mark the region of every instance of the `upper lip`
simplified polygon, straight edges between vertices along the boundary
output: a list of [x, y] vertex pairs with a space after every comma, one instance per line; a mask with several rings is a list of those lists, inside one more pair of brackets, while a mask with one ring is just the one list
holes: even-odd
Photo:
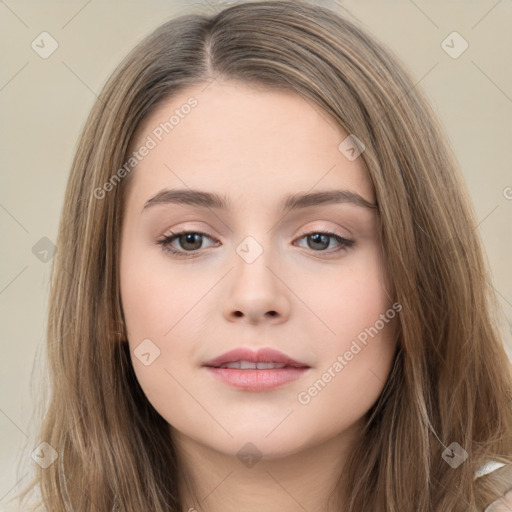
[[254, 351], [247, 348], [238, 348], [222, 354], [204, 363], [203, 366], [214, 367], [218, 367], [224, 364], [233, 362], [246, 361], [254, 362], [281, 363], [296, 367], [310, 367], [304, 363], [295, 360], [280, 351], [270, 348], [264, 348]]

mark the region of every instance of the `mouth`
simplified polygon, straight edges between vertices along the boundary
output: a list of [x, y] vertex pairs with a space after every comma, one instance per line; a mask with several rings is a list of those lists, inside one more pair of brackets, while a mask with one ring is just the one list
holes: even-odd
[[270, 390], [298, 379], [304, 375], [311, 367], [304, 363], [299, 362], [276, 350], [268, 348], [254, 352], [248, 349], [240, 348], [226, 353], [203, 364], [206, 369], [217, 379], [226, 384], [247, 391], [261, 391]]
[[262, 370], [273, 369], [280, 369], [287, 366], [298, 368], [309, 367], [307, 364], [300, 362], [281, 352], [272, 348], [262, 348], [257, 351], [242, 347], [224, 353], [217, 357], [205, 362], [203, 366], [219, 368], [223, 367], [227, 368], [247, 370], [262, 369]]
[[225, 363], [219, 366], [212, 366], [215, 368], [227, 368], [231, 369], [252, 370], [270, 370], [286, 368], [297, 368], [303, 366], [295, 366], [289, 365], [285, 363], [265, 362], [239, 361]]

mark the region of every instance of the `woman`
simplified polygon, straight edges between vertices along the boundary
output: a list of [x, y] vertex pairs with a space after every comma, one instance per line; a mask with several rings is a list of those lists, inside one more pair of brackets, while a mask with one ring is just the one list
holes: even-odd
[[72, 168], [64, 204], [50, 300], [48, 335], [50, 395], [37, 443], [43, 443], [43, 456], [55, 452], [35, 477], [46, 510], [204, 511], [233, 510], [473, 511], [507, 506], [504, 494], [512, 488], [512, 373], [492, 316], [496, 304], [490, 290], [473, 212], [456, 162], [441, 127], [424, 96], [394, 56], [359, 27], [329, 10], [301, 2], [269, 1], [234, 5], [213, 16], [184, 16], [163, 24], [124, 59], [104, 88], [84, 128]]

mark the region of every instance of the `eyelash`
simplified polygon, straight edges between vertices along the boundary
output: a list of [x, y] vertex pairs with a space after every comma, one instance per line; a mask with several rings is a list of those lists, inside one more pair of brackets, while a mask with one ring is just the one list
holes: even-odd
[[[159, 245], [161, 245], [164, 251], [170, 253], [175, 256], [185, 258], [190, 258], [197, 257], [199, 249], [194, 251], [184, 251], [173, 248], [170, 244], [176, 239], [181, 236], [189, 234], [195, 234], [204, 236], [208, 238], [212, 238], [210, 236], [203, 232], [191, 230], [186, 230], [178, 232], [171, 232], [171, 234], [163, 237], [156, 242]], [[350, 240], [340, 236], [333, 232], [325, 230], [316, 230], [303, 234], [299, 239], [299, 240], [308, 236], [308, 235], [319, 234], [326, 235], [335, 240], [340, 244], [339, 248], [333, 251], [329, 251], [328, 254], [337, 253], [341, 251], [345, 251], [354, 245], [354, 240]], [[323, 253], [328, 251], [326, 250], [316, 251], [312, 250], [314, 252]]]

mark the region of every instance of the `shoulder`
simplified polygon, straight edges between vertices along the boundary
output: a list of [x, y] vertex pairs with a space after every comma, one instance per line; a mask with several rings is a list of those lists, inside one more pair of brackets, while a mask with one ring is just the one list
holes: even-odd
[[484, 510], [484, 512], [512, 512], [512, 464], [507, 464], [495, 461], [490, 461], [482, 466], [475, 474], [475, 481], [490, 474], [497, 477], [496, 483], [503, 494], [487, 506]]
[[489, 505], [483, 512], [508, 512], [512, 511], [512, 490], [505, 494], [500, 498]]

